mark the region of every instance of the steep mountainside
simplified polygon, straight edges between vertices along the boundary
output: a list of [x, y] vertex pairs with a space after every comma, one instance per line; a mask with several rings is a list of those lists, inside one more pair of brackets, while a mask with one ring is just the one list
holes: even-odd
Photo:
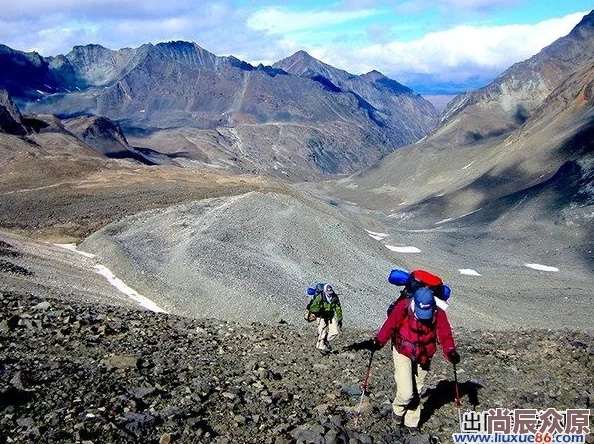
[[399, 121], [409, 133], [409, 137], [414, 138], [421, 132], [433, 127], [438, 116], [437, 112], [432, 105], [410, 89], [376, 71], [358, 76], [328, 65], [312, 57], [304, 51], [299, 51], [293, 55], [274, 64], [273, 66], [295, 75], [312, 79], [332, 90], [350, 92], [369, 107], [370, 111], [374, 118], [391, 126], [397, 126]]
[[[366, 171], [327, 185], [332, 195], [342, 198], [344, 207], [357, 214], [364, 214], [363, 209], [375, 209], [379, 218], [403, 236], [412, 237], [414, 233], [432, 233], [425, 236], [450, 251], [464, 252], [464, 262], [487, 268], [500, 257], [510, 255], [517, 256], [517, 261], [558, 264], [552, 269], [578, 269], [590, 274], [594, 263], [594, 231], [592, 224], [594, 205], [594, 137], [594, 62], [586, 63], [592, 53], [592, 13], [567, 36], [542, 51], [540, 57], [547, 54], [549, 66], [570, 67], [562, 61], [567, 57], [577, 60], [583, 52], [582, 61], [562, 79], [555, 80], [556, 87], [545, 97], [532, 104], [530, 112], [521, 126], [508, 134], [479, 138], [471, 144], [442, 143], [450, 135], [467, 133], [470, 116], [477, 122], [476, 128], [486, 128], [492, 120], [493, 101], [477, 102], [473, 109], [467, 107], [441, 124], [438, 130], [421, 142], [401, 149]], [[536, 64], [538, 57], [530, 62], [516, 65], [499, 77], [529, 79], [541, 75], [532, 71], [534, 66], [544, 70], [544, 65]], [[526, 99], [525, 89], [515, 93], [512, 89], [506, 99], [520, 103]], [[533, 260], [519, 259], [530, 255]]]
[[439, 129], [434, 136], [442, 146], [454, 146], [472, 143], [485, 138], [504, 135], [518, 127], [529, 118], [535, 108], [570, 75], [581, 68], [591, 65], [594, 61], [594, 11], [589, 14], [566, 36], [559, 39], [529, 59], [518, 63], [512, 66], [486, 87], [459, 96], [450, 102], [442, 115]]
[[59, 71], [53, 70], [47, 60], [35, 52], [30, 53], [26, 53], [12, 49], [4, 45], [0, 44], [0, 66], [2, 66], [2, 70], [0, 74], [0, 89], [6, 89], [15, 99], [24, 101], [35, 100], [43, 96], [45, 91], [49, 94], [61, 91], [65, 92], [71, 85], [71, 80], [60, 79], [60, 74], [65, 73], [70, 74], [72, 69], [68, 65]]
[[[316, 179], [329, 174], [351, 173], [372, 164], [397, 148], [420, 139], [435, 127], [438, 113], [428, 101], [377, 72], [355, 77], [343, 71], [340, 75], [346, 79], [337, 86], [331, 82], [338, 78], [336, 73], [331, 79], [294, 75], [279, 68], [250, 65], [233, 57], [218, 57], [193, 43], [171, 42], [112, 51], [97, 45], [76, 47], [67, 55], [45, 59], [37, 55], [35, 60], [42, 66], [31, 81], [26, 76], [23, 85], [14, 85], [15, 76], [7, 78], [0, 72], [0, 86], [5, 85], [26, 113], [54, 114], [63, 118], [84, 115], [104, 116], [119, 123], [127, 137], [140, 149], [164, 154], [181, 153], [183, 166], [200, 167], [208, 166], [273, 175], [294, 180]], [[4, 59], [10, 73], [32, 56], [7, 49]], [[163, 140], [183, 140], [174, 148]], [[171, 162], [171, 158], [156, 155], [153, 160]]]
[[[476, 209], [495, 199], [544, 183], [551, 178], [567, 163], [574, 163], [584, 177], [588, 177], [592, 169], [589, 163], [593, 149], [592, 128], [594, 123], [593, 76], [594, 64], [571, 75], [538, 106], [533, 110], [532, 115], [521, 127], [502, 140], [498, 138], [487, 139], [469, 146], [445, 148], [439, 144], [439, 137], [430, 137], [425, 141], [402, 149], [386, 158], [380, 165], [340, 182], [352, 196], [370, 191], [378, 198], [368, 200], [368, 205], [382, 207], [388, 204], [390, 209], [419, 202], [430, 197], [457, 196], [449, 205], [435, 203], [436, 217], [453, 217]], [[568, 207], [579, 189], [573, 189], [563, 200]], [[587, 182], [582, 182], [581, 192], [588, 191]], [[561, 175], [567, 178], [567, 171]]]
[[[87, 145], [78, 152], [82, 156], [91, 148], [101, 154], [111, 158], [130, 159], [149, 165], [155, 164], [150, 153], [145, 154], [130, 147], [119, 125], [104, 117], [77, 117], [63, 121], [52, 115], [38, 114], [22, 115], [7, 91], [0, 89], [0, 132], [21, 137], [30, 143], [42, 142], [44, 136], [35, 136], [40, 133], [50, 137], [68, 139], [76, 138], [79, 145]], [[67, 146], [72, 144], [72, 140], [64, 144], [62, 155], [69, 151]], [[10, 144], [10, 138], [5, 141]], [[17, 145], [16, 140], [12, 141]]]
[[0, 89], [0, 131], [5, 133], [17, 135], [25, 135], [27, 131], [24, 124], [22, 116], [18, 108], [14, 103], [6, 90]]
[[113, 51], [98, 45], [87, 45], [85, 46], [75, 46], [66, 56], [48, 57], [48, 61], [52, 70], [62, 71], [66, 70], [72, 73], [71, 82], [77, 82], [82, 86], [104, 86], [112, 83], [122, 76], [128, 71], [132, 69], [137, 62], [144, 56], [151, 45], [145, 45], [137, 49], [125, 48], [117, 51]]

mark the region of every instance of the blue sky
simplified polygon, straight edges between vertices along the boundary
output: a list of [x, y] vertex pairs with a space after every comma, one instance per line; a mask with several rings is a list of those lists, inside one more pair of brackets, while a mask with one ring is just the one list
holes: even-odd
[[173, 40], [192, 41], [216, 55], [233, 55], [252, 64], [271, 64], [302, 49], [324, 62], [355, 74], [361, 74], [374, 69], [416, 90], [462, 89], [483, 86], [514, 63], [528, 58], [571, 30], [593, 8], [591, 1], [577, 0], [547, 2], [532, 0], [348, 0], [337, 1], [205, 0], [191, 2], [186, 0], [51, 0], [0, 0], [0, 43], [21, 51], [36, 51], [44, 56], [69, 53], [73, 46], [97, 43], [113, 50]]

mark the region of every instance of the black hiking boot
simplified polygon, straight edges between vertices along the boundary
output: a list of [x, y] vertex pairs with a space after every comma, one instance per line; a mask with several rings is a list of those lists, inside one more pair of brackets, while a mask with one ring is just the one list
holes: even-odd
[[394, 428], [398, 429], [404, 426], [404, 416], [402, 415], [397, 415], [393, 413], [392, 416], [392, 424], [394, 427]]

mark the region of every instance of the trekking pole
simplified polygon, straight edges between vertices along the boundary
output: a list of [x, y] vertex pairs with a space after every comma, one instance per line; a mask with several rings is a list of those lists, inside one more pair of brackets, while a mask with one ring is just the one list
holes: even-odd
[[366, 372], [363, 383], [361, 387], [361, 396], [356, 414], [355, 415], [355, 429], [357, 426], [360, 418], [361, 410], [364, 398], [365, 392], [367, 388], [373, 358], [375, 350], [372, 350], [370, 354], [369, 361], [367, 367]]
[[457, 374], [456, 364], [453, 364], [454, 377], [455, 391], [455, 407], [457, 410], [458, 422], [460, 430], [461, 430], [461, 405], [462, 407], [459, 391], [459, 387], [458, 383]]

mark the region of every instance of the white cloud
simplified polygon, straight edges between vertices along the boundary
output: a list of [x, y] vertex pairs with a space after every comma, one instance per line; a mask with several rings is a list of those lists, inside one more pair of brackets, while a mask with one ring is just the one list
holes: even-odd
[[[122, 0], [115, 8], [112, 0], [88, 0], [84, 2], [77, 0], [56, 0], [52, 2], [23, 0], [24, 5], [14, 3], [3, 8], [0, 20], [0, 41], [15, 49], [26, 51], [34, 50], [45, 56], [67, 53], [73, 46], [94, 43], [116, 50], [125, 47], [136, 47], [148, 42], [155, 43], [173, 40], [184, 40], [193, 41], [214, 52], [224, 48], [229, 49], [225, 55], [239, 52], [243, 44], [252, 40], [246, 36], [245, 20], [247, 15], [245, 10], [235, 7], [232, 0], [203, 2], [200, 7], [181, 0], [152, 0], [139, 3], [134, 0]], [[229, 42], [237, 43], [229, 47]]]
[[378, 12], [372, 9], [365, 9], [354, 11], [341, 11], [319, 10], [302, 11], [300, 12], [280, 7], [270, 7], [255, 12], [247, 19], [247, 24], [251, 29], [277, 34], [288, 34], [295, 31], [306, 30], [314, 28], [326, 28], [330, 26], [364, 18], [377, 14]]
[[505, 8], [515, 6], [522, 3], [523, 0], [412, 0], [396, 2], [392, 0], [344, 0], [340, 3], [340, 7], [352, 9], [364, 7], [391, 7], [400, 11], [405, 10], [431, 10], [437, 8], [447, 11], [451, 14], [457, 12], [486, 11]]
[[521, 0], [438, 0], [436, 3], [440, 6], [450, 9], [453, 8], [467, 10], [490, 10], [492, 9], [518, 5]]
[[329, 47], [317, 48], [315, 52], [325, 56], [325, 62], [358, 74], [374, 69], [405, 83], [407, 78], [420, 74], [433, 75], [442, 74], [446, 77], [469, 77], [482, 70], [499, 73], [506, 69], [514, 63], [526, 59], [535, 54], [558, 38], [568, 34], [586, 13], [576, 13], [557, 19], [548, 20], [532, 25], [480, 26], [457, 26], [448, 30], [430, 33], [420, 39], [407, 42], [394, 41], [383, 44], [370, 45], [350, 52]]
[[522, 2], [522, 0], [410, 0], [398, 3], [396, 6], [397, 11], [401, 13], [410, 13], [419, 12], [425, 10], [438, 9], [452, 17], [458, 15], [465, 15], [471, 13], [487, 13], [491, 11], [504, 9], [510, 7], [516, 6]]
[[46, 14], [59, 14], [83, 20], [101, 21], [105, 19], [128, 18], [133, 17], [141, 19], [148, 17], [158, 18], [178, 16], [185, 14], [198, 15], [198, 12], [229, 3], [228, 1], [215, 1], [205, 2], [198, 8], [185, 0], [145, 0], [141, 2], [134, 0], [120, 0], [116, 3], [112, 0], [54, 0], [50, 1], [44, 0], [24, 0], [16, 2], [2, 2], [2, 15], [5, 20], [36, 20]]

